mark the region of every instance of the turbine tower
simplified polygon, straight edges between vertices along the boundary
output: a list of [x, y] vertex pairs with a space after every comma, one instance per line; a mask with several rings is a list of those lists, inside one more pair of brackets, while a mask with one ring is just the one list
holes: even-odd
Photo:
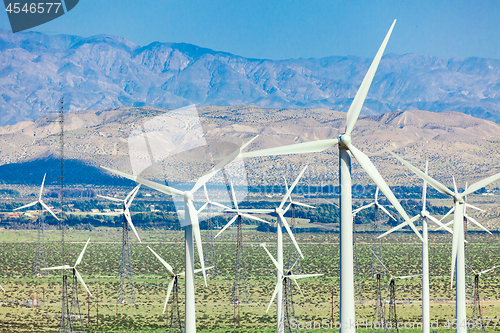
[[[294, 282], [300, 292], [302, 292], [296, 280], [299, 279], [313, 277], [317, 277], [325, 274], [293, 274], [292, 272], [293, 266], [289, 269], [285, 271], [283, 269], [283, 263], [276, 260], [274, 258], [271, 254], [266, 247], [264, 243], [259, 245], [261, 245], [265, 250], [271, 259], [276, 268], [279, 273], [280, 279], [278, 280], [270, 302], [267, 308], [266, 313], [270, 310], [269, 309], [277, 295], [282, 292], [284, 286], [288, 284], [292, 281]], [[277, 326], [278, 328], [277, 332], [284, 332], [286, 328], [290, 329], [292, 323], [284, 321], [284, 317], [283, 316]], [[280, 301], [278, 297], [277, 302]]]
[[205, 285], [207, 285], [206, 278], [206, 274], [198, 216], [198, 213], [193, 204], [194, 198], [194, 193], [210, 180], [215, 174], [235, 159], [241, 155], [242, 150], [257, 138], [257, 136], [250, 140], [220, 162], [209, 172], [199, 178], [191, 190], [184, 191], [168, 186], [147, 180], [138, 176], [131, 175], [123, 172], [103, 167], [106, 170], [154, 189], [165, 194], [183, 196], [185, 204], [185, 219], [181, 222], [181, 226], [185, 228], [185, 270], [186, 274], [185, 285], [185, 332], [196, 332], [195, 290], [194, 283], [194, 241], [196, 241], [199, 259], [202, 268]]
[[[353, 250], [353, 227], [352, 204], [351, 154], [380, 189], [406, 222], [410, 219], [382, 177], [368, 157], [351, 143], [351, 135], [379, 63], [393, 29], [396, 20], [394, 20], [365, 77], [347, 113], [345, 133], [336, 139], [320, 140], [273, 148], [256, 151], [243, 154], [243, 157], [270, 156], [292, 154], [320, 152], [335, 145], [339, 146], [339, 166], [341, 195], [340, 200], [341, 215], [340, 220], [340, 315], [341, 331], [345, 333], [355, 332], [355, 318]], [[423, 240], [413, 223], [408, 223], [414, 231]]]
[[44, 209], [50, 213], [55, 219], [59, 221], [59, 219], [49, 207], [43, 202], [42, 197], [46, 175], [44, 174], [39, 194], [37, 201], [32, 202], [21, 207], [14, 209], [14, 211], [22, 209], [33, 206], [38, 204], [40, 213], [38, 217], [37, 232], [37, 241], [35, 258], [34, 269], [34, 276], [41, 276], [42, 273], [41, 268], [47, 266], [47, 254], [45, 244], [45, 238], [44, 231], [45, 231], [44, 214], [43, 213]]
[[[452, 210], [454, 212], [453, 227], [452, 259], [451, 266], [451, 279], [450, 286], [452, 289], [455, 266], [457, 267], [456, 273], [457, 277], [456, 284], [456, 320], [457, 324], [456, 333], [463, 333], [467, 332], [466, 308], [466, 287], [464, 241], [464, 228], [463, 224], [464, 216], [464, 208], [468, 205], [465, 201], [465, 197], [495, 181], [500, 179], [500, 173], [493, 175], [473, 184], [466, 189], [459, 194], [454, 179], [454, 191], [449, 189], [441, 183], [432, 178], [397, 155], [390, 151], [389, 152], [412, 171], [432, 186], [441, 193], [448, 195], [454, 199], [454, 206]], [[470, 220], [484, 230], [489, 231], [476, 221]]]
[[121, 259], [119, 270], [120, 282], [118, 301], [119, 304], [135, 303], [135, 291], [133, 283], [133, 268], [131, 254], [129, 232], [129, 226], [133, 231], [140, 243], [141, 241], [136, 229], [132, 222], [130, 211], [131, 205], [141, 185], [139, 184], [130, 192], [128, 194], [125, 199], [120, 199], [106, 196], [98, 195], [98, 197], [116, 202], [122, 203], [123, 207], [122, 212], [100, 213], [95, 215], [101, 215], [116, 216], [123, 215]]

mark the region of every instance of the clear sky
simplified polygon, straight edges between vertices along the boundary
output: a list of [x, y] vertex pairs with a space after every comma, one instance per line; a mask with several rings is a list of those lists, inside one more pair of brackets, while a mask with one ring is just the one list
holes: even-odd
[[[500, 0], [394, 0], [346, 1], [328, 0], [208, 0], [203, 1], [183, 0], [80, 0], [79, 4], [66, 15], [31, 30], [47, 33], [87, 36], [99, 34], [106, 34], [124, 37], [141, 46], [155, 41], [166, 42], [185, 42], [246, 57], [276, 59], [322, 57], [334, 55], [354, 55], [372, 58], [393, 20], [398, 20], [385, 53], [412, 54], [462, 58], [472, 56], [500, 59]], [[0, 13], [0, 28], [10, 30], [6, 12]]]

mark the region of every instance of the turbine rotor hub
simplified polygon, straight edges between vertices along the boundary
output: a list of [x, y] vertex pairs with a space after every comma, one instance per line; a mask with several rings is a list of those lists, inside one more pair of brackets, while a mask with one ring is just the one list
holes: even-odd
[[282, 215], [286, 212], [281, 208], [276, 208], [275, 210], [277, 214]]
[[194, 197], [192, 193], [190, 191], [186, 191], [185, 193], [184, 191], [184, 200], [187, 201], [193, 201]]
[[351, 143], [351, 136], [347, 134], [344, 134], [339, 137], [339, 142], [341, 146], [346, 147]]

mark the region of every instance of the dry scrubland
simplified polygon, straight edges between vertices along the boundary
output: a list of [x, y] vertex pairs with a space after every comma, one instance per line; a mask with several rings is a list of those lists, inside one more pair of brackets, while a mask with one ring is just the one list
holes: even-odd
[[[161, 312], [168, 282], [165, 270], [146, 248], [148, 244], [171, 264], [177, 272], [183, 270], [183, 233], [176, 231], [140, 231], [144, 241], [141, 245], [133, 239], [132, 246], [137, 303], [129, 305], [115, 305], [120, 280], [117, 276], [121, 246], [119, 229], [98, 228], [90, 232], [70, 230], [65, 234], [67, 261], [73, 264], [88, 236], [92, 239], [79, 270], [93, 293], [99, 296], [99, 331], [120, 332], [164, 332], [167, 319]], [[208, 287], [204, 287], [201, 277], [197, 279], [197, 309], [198, 327], [207, 332], [234, 332], [257, 332], [274, 331], [274, 305], [267, 315], [265, 310], [272, 294], [275, 283], [273, 266], [263, 249], [254, 245], [265, 241], [273, 252], [273, 234], [261, 233], [248, 229], [245, 233], [245, 263], [247, 268], [250, 303], [240, 305], [240, 331], [235, 328], [233, 312], [234, 308], [230, 303], [235, 248], [233, 230], [216, 243], [220, 276], [209, 278]], [[61, 276], [57, 274], [41, 278], [32, 278], [35, 232], [24, 230], [2, 230], [0, 241], [0, 283], [8, 291], [1, 296], [0, 327], [3, 332], [27, 331], [32, 332], [53, 331], [57, 328], [60, 312]], [[338, 320], [339, 280], [338, 263], [339, 255], [338, 234], [305, 234], [298, 232], [297, 237], [305, 256], [300, 268], [306, 273], [325, 273], [324, 277], [300, 281], [305, 300], [294, 290], [295, 311], [301, 322], [331, 320], [332, 312], [331, 308], [332, 294], [334, 301], [334, 320]], [[431, 317], [440, 321], [440, 326], [454, 317], [453, 291], [449, 286], [451, 236], [432, 234], [430, 245], [431, 281]], [[389, 236], [383, 243], [384, 260], [393, 275], [420, 274], [420, 245], [414, 235], [400, 235]], [[355, 234], [360, 268], [361, 301], [356, 306], [357, 318], [373, 320], [375, 280], [369, 277], [370, 251], [372, 236], [368, 234]], [[469, 236], [469, 246], [472, 268], [481, 270], [500, 262], [500, 236], [478, 234]], [[413, 299], [398, 302], [398, 318], [407, 321], [420, 321], [421, 309], [419, 300], [421, 287], [420, 278], [397, 281], [397, 299]], [[500, 272], [481, 276], [481, 296], [488, 299], [484, 304], [484, 318], [499, 319], [500, 312]], [[60, 231], [47, 230], [49, 266], [61, 264]], [[32, 297], [41, 299], [45, 291], [46, 303], [34, 308], [22, 304]], [[87, 323], [87, 296], [80, 290], [80, 308]], [[90, 331], [95, 329], [96, 313], [93, 307], [90, 312]], [[384, 278], [383, 296], [387, 293], [388, 278]], [[182, 312], [183, 295], [182, 288], [179, 297]]]

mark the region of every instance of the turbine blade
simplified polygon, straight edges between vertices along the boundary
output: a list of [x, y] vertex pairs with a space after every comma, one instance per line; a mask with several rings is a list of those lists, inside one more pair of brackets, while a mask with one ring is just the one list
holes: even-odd
[[198, 214], [202, 212], [209, 204], [208, 202], [207, 202], [203, 204], [201, 208], [197, 211]]
[[442, 221], [448, 216], [455, 211], [455, 206], [454, 206], [439, 220]]
[[79, 256], [76, 262], [75, 263], [75, 267], [81, 263], [82, 259], [87, 247], [89, 242], [91, 238], [89, 236], [89, 238], [86, 243]]
[[[141, 184], [138, 184], [134, 189], [133, 191], [128, 194], [132, 196], [126, 196], [128, 197], [124, 200], [126, 208], [130, 208], [131, 205], [141, 186]], [[126, 200], [129, 199], [128, 201]]]
[[234, 189], [232, 181], [230, 183], [231, 193], [233, 201], [233, 204], [236, 210], [237, 208], [238, 210], [238, 206], [237, 201], [235, 195]]
[[139, 241], [139, 242], [143, 243], [142, 242], [134, 225], [133, 225], [129, 210], [128, 211], [128, 207], [124, 213], [124, 215], [127, 221], [129, 226], [132, 230], [136, 236]]
[[498, 174], [493, 175], [473, 184], [466, 189], [461, 196], [465, 196], [470, 194], [480, 189], [497, 180], [500, 179], [500, 173], [496, 173]]
[[193, 235], [196, 243], [199, 258], [201, 267], [203, 271], [203, 276], [206, 287], [207, 285], [207, 279], [203, 253], [202, 242], [199, 224], [197, 213], [192, 201], [188, 200], [186, 203], [189, 213], [189, 217], [191, 221]]
[[305, 300], [305, 297], [297, 281], [295, 280], [297, 279], [292, 279], [293, 283], [294, 282], [297, 287], [299, 291]]
[[103, 198], [109, 200], [117, 202], [123, 202], [124, 200], [112, 197], [105, 196], [101, 195], [97, 195], [97, 197]]
[[472, 222], [482, 229], [490, 234], [492, 234], [491, 232], [477, 221], [473, 218], [469, 216], [466, 214], [464, 214], [465, 217]]
[[174, 275], [174, 273], [172, 267], [163, 259], [151, 248], [148, 245], [147, 247], [157, 258], [169, 272], [173, 275]]
[[453, 230], [451, 230], [448, 226], [444, 224], [436, 218], [430, 215], [426, 215], [426, 217], [430, 219], [432, 221], [439, 226], [439, 229], [436, 230], [443, 229], [444, 229], [450, 233], [453, 234]]
[[234, 222], [238, 217], [238, 215], [235, 216], [220, 230], [214, 238], [216, 238]]
[[306, 165], [302, 170], [291, 186], [288, 190], [281, 202], [279, 207], [281, 210], [288, 199], [295, 187], [298, 183], [300, 179], [303, 175], [308, 167], [308, 165]]
[[467, 208], [468, 207], [482, 212], [486, 212], [482, 209], [467, 203], [465, 204]]
[[37, 201], [30, 203], [20, 207], [14, 209], [14, 211], [20, 210], [25, 208], [30, 207], [37, 204], [39, 202]]
[[279, 218], [281, 219], [282, 223], [285, 227], [285, 228], [289, 235], [291, 239], [299, 254], [303, 259], [304, 257], [294, 236], [288, 223], [282, 214], [278, 213]]
[[364, 78], [360, 87], [348, 111], [346, 119], [346, 127], [345, 134], [350, 135], [352, 131], [360, 113], [364, 102], [373, 79], [391, 34], [396, 21], [394, 20], [379, 49], [369, 68], [367, 73]]
[[399, 276], [393, 277], [399, 279], [404, 279], [413, 277], [422, 276], [422, 274], [415, 274], [415, 275]]
[[43, 192], [44, 184], [46, 178], [46, 174], [45, 172], [43, 179], [40, 190], [39, 195], [39, 196], [38, 200], [41, 201], [42, 196]]
[[[381, 238], [387, 235], [404, 227], [408, 225], [409, 225], [409, 221], [406, 221], [398, 225], [387, 231], [381, 235], [376, 238]], [[412, 223], [416, 221], [417, 221], [420, 216], [421, 215], [416, 215], [410, 220]]]
[[314, 277], [322, 276], [325, 274], [298, 274], [296, 275], [293, 274], [291, 275], [286, 276], [286, 277], [291, 279], [294, 280], [298, 279]]
[[219, 207], [224, 209], [228, 209], [230, 208], [222, 204], [215, 202], [210, 202], [211, 204]]
[[241, 217], [242, 216], [246, 218], [258, 221], [269, 224], [271, 224], [270, 222], [254, 216], [247, 214], [241, 213]]
[[282, 281], [281, 281], [277, 282], [277, 283], [274, 291], [270, 302], [266, 310], [266, 314], [269, 310], [269, 309], [273, 302], [279, 290], [281, 289], [282, 285]]
[[208, 196], [208, 192], [206, 186], [206, 184], [203, 184], [204, 190], [204, 194], [206, 198], [207, 203], [211, 201], [210, 200]]
[[214, 167], [211, 171], [199, 178], [194, 186], [191, 191], [193, 193], [209, 180], [219, 171], [238, 157], [245, 148], [259, 136], [257, 135], [237, 149], [231, 154], [225, 158]]
[[396, 218], [393, 217], [391, 213], [390, 215], [390, 212], [383, 206], [377, 203], [377, 207], [378, 207], [391, 218], [395, 221], [397, 221]]
[[324, 140], [320, 140], [301, 143], [266, 149], [243, 153], [242, 154], [242, 158], [256, 157], [285, 155], [290, 154], [298, 154], [307, 153], [320, 152], [333, 146], [338, 144], [338, 139], [328, 139]]
[[266, 246], [265, 247], [265, 243], [261, 243], [260, 246], [264, 248], [264, 249], [267, 253], [271, 259], [273, 263], [277, 269], [279, 273], [283, 276], [284, 276], [283, 271], [283, 267], [280, 267], [279, 263], [277, 262], [268, 250]]
[[275, 211], [275, 209], [237, 209], [239, 210], [233, 209], [227, 209], [223, 212], [228, 213], [246, 213], [263, 214], [267, 214], [274, 213]]
[[398, 212], [408, 224], [414, 232], [420, 239], [423, 243], [424, 240], [418, 231], [408, 215], [394, 195], [376, 168], [367, 156], [351, 144], [349, 144], [348, 148], [365, 171], [380, 189]]
[[356, 214], [362, 210], [372, 207], [375, 203], [376, 202], [371, 202], [373, 203], [370, 203], [364, 206], [358, 208], [353, 211], [353, 215], [355, 212]]
[[456, 177], [452, 176], [454, 188], [455, 193], [458, 193], [457, 187], [456, 183], [455, 178]]
[[40, 203], [54, 218], [59, 221], [59, 219], [54, 213], [44, 202], [40, 201]]
[[168, 303], [169, 298], [175, 282], [175, 275], [170, 282], [168, 286], [167, 293], [163, 310], [163, 314], [165, 313]]
[[[194, 270], [194, 273], [196, 274], [203, 271], [203, 269], [198, 269]], [[211, 269], [215, 266], [209, 266], [211, 267], [206, 267], [205, 270], [206, 271]], [[183, 272], [183, 276], [185, 273], [186, 272]]]
[[4, 288], [0, 285], [0, 289], [4, 292], [6, 292]]
[[317, 207], [309, 205], [308, 204], [304, 204], [299, 202], [293, 201], [292, 203], [295, 205], [303, 207], [315, 209]]
[[179, 195], [183, 196], [184, 192], [171, 187], [154, 182], [144, 179], [140, 177], [131, 175], [120, 171], [101, 166], [101, 168], [102, 168], [110, 172], [131, 180], [139, 183], [146, 186], [154, 189], [160, 192], [170, 195]]
[[64, 266], [60, 266], [45, 268], [41, 268], [41, 270], [56, 270], [67, 269], [71, 269], [72, 267], [68, 265], [62, 265]]
[[490, 268], [483, 271], [479, 273], [480, 275], [486, 273], [495, 269], [499, 267], [500, 266], [494, 266]]
[[84, 281], [82, 277], [76, 268], [75, 266], [74, 271], [77, 278], [81, 283], [84, 287], [86, 291], [87, 291], [89, 295], [93, 297], [92, 293], [90, 291]]
[[431, 177], [427, 175], [417, 168], [412, 165], [408, 162], [397, 155], [391, 151], [387, 149], [385, 149], [403, 164], [420, 177], [425, 180], [432, 186], [441, 193], [446, 194], [454, 198], [455, 194], [455, 193], [442, 184]]

